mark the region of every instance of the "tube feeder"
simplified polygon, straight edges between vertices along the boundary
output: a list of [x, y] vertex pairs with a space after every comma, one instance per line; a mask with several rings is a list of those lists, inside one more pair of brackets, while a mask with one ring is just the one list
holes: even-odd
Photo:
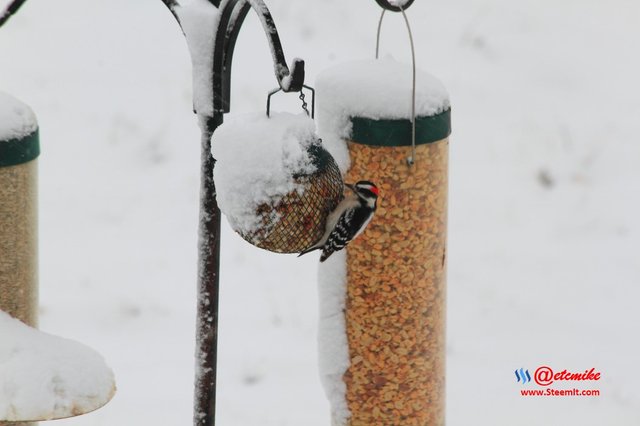
[[15, 107], [0, 110], [0, 121], [4, 127], [11, 123], [0, 136], [0, 310], [7, 312], [12, 316], [33, 327], [37, 327], [38, 286], [37, 247], [37, 158], [40, 152], [38, 127], [32, 112], [27, 106], [5, 94], [0, 93], [4, 105], [15, 105]]
[[450, 131], [450, 110], [434, 116], [418, 118], [416, 123], [417, 141], [413, 166], [408, 166], [405, 161], [411, 153], [410, 137], [411, 123], [407, 120], [374, 120], [354, 116], [352, 136], [348, 144], [351, 162], [347, 180], [367, 176], [378, 184], [383, 198], [368, 231], [347, 248], [347, 296], [345, 318], [351, 364], [344, 377], [347, 388], [347, 401], [351, 412], [350, 425], [444, 425], [445, 357], [445, 316], [448, 137]]
[[[319, 99], [319, 125], [321, 137], [345, 142], [350, 162], [344, 181], [370, 180], [378, 186], [380, 193], [376, 214], [366, 230], [346, 248], [344, 318], [346, 348], [344, 368], [341, 379], [345, 402], [332, 400], [332, 416], [335, 426], [444, 426], [445, 410], [445, 324], [448, 169], [449, 136], [451, 132], [451, 111], [448, 95], [440, 82], [429, 74], [415, 71], [415, 60], [412, 68], [391, 59], [360, 61], [339, 65], [323, 72], [316, 82]], [[403, 8], [394, 9], [384, 0], [377, 0], [385, 10], [402, 12], [408, 27]]]
[[111, 399], [115, 391], [113, 374], [99, 354], [84, 345], [37, 331], [38, 319], [38, 232], [37, 209], [37, 159], [40, 153], [38, 125], [35, 116], [29, 107], [11, 96], [0, 92], [0, 323], [8, 335], [0, 336], [0, 395], [5, 395], [2, 390], [11, 389], [8, 401], [0, 400], [0, 426], [33, 426], [35, 421], [73, 417], [98, 409]]

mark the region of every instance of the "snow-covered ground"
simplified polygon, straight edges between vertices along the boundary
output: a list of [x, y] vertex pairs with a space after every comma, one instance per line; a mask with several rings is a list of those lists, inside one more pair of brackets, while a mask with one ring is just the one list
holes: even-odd
[[[446, 2], [417, 1], [408, 11], [416, 41], [419, 67], [441, 78], [451, 95], [455, 130], [451, 138], [447, 425], [640, 425], [640, 388], [636, 383], [640, 320], [640, 180], [639, 163], [640, 59], [635, 52], [640, 41], [640, 4], [629, 0], [521, 0], [454, 0]], [[80, 341], [100, 351], [116, 374], [118, 393], [109, 405], [87, 416], [57, 422], [61, 425], [176, 425], [190, 422], [192, 407], [199, 132], [192, 109], [190, 59], [182, 33], [160, 0], [30, 0], [0, 31], [0, 88], [32, 106], [41, 126], [40, 188], [41, 330]], [[329, 408], [318, 378], [316, 258], [267, 254], [250, 246], [225, 226], [223, 234], [218, 416], [220, 425], [329, 425]], [[278, 26], [287, 58], [305, 58], [309, 84], [322, 69], [348, 60], [373, 56], [379, 10], [373, 0], [267, 0]], [[232, 111], [263, 110], [267, 91], [276, 86], [268, 47], [257, 18], [250, 14], [239, 39], [234, 60]], [[522, 398], [513, 373], [516, 368], [534, 369], [542, 364], [578, 371], [593, 367], [602, 372], [600, 398]], [[401, 18], [388, 15], [383, 30], [383, 51], [408, 62], [409, 50]], [[298, 112], [297, 96], [277, 95], [273, 109]]]

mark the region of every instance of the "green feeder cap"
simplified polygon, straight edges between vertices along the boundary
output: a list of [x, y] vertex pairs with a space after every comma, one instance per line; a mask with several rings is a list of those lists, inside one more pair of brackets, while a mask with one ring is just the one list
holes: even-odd
[[[377, 120], [359, 117], [352, 117], [351, 121], [352, 125], [351, 140], [357, 143], [366, 145], [387, 147], [412, 146], [412, 124], [410, 120], [402, 119], [385, 119]], [[451, 109], [448, 109], [436, 115], [416, 118], [416, 145], [431, 143], [441, 140], [447, 137], [451, 134]]]
[[0, 167], [5, 167], [12, 166], [28, 162], [38, 157], [40, 153], [39, 138], [39, 131], [36, 118], [32, 110], [25, 104], [4, 92], [0, 92]]

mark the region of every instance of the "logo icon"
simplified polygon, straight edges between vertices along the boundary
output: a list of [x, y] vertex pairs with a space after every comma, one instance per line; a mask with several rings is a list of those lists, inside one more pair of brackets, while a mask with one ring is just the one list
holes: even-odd
[[522, 382], [522, 384], [527, 384], [525, 383], [532, 381], [529, 371], [522, 368], [518, 369], [515, 370], [516, 379], [517, 377], [517, 382]]

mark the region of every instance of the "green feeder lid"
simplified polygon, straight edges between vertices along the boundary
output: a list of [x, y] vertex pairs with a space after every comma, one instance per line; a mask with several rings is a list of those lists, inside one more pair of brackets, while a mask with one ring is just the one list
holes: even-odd
[[35, 116], [31, 109], [25, 104], [4, 92], [0, 92], [0, 167], [5, 167], [12, 166], [28, 162], [38, 157], [40, 153], [38, 124]]
[[[357, 143], [366, 145], [387, 147], [412, 146], [412, 125], [411, 120], [401, 119], [384, 119], [378, 120], [359, 117], [351, 117], [352, 127], [351, 140]], [[420, 117], [416, 117], [416, 145], [431, 143], [441, 140], [447, 137], [451, 134], [451, 109], [447, 109], [441, 113], [432, 116]]]

